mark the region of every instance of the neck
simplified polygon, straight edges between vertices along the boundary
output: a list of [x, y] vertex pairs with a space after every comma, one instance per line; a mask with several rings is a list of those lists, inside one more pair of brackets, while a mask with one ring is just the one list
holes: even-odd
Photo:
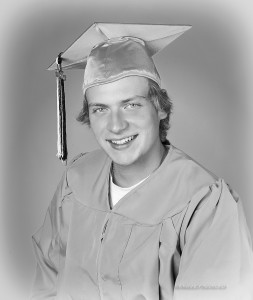
[[117, 185], [121, 187], [128, 187], [132, 186], [136, 184], [142, 180], [147, 177], [159, 167], [165, 156], [166, 152], [166, 148], [161, 144], [160, 145], [158, 151], [154, 156], [147, 161], [144, 157], [140, 159], [135, 163], [131, 165], [126, 166], [122, 165], [119, 165], [115, 163], [112, 164], [112, 172], [113, 182]]

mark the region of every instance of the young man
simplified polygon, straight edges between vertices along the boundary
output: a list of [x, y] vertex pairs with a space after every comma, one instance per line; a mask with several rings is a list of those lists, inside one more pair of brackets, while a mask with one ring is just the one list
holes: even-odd
[[[38, 261], [33, 299], [124, 299], [128, 300], [149, 299], [252, 299], [253, 261], [249, 235], [239, 198], [223, 180], [210, 173], [183, 152], [169, 143], [166, 138], [171, 108], [171, 103], [165, 90], [160, 88], [160, 79], [151, 57], [161, 46], [167, 38], [171, 41], [189, 28], [184, 26], [95, 24], [90, 30], [95, 30], [102, 40], [93, 37], [92, 46], [85, 57], [84, 102], [78, 120], [89, 125], [102, 149], [79, 156], [68, 166], [51, 203], [42, 229], [33, 237]], [[65, 61], [69, 63], [74, 52], [73, 47], [65, 53]], [[151, 34], [150, 29], [154, 31], [153, 35], [159, 37], [150, 41], [144, 37]], [[84, 59], [75, 59], [71, 64], [83, 63]], [[89, 30], [86, 35], [94, 37]]]

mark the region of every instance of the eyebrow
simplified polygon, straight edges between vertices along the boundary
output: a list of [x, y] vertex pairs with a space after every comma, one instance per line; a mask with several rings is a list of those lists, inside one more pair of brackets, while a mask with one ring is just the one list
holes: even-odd
[[107, 106], [107, 105], [100, 103], [92, 103], [88, 104], [89, 109], [90, 108], [95, 107], [102, 107], [106, 108]]
[[125, 100], [122, 100], [122, 104], [123, 102], [124, 104], [134, 100], [137, 98], [147, 99], [146, 98], [145, 96], [138, 95], [136, 95], [132, 97]]
[[[121, 101], [122, 104], [125, 104], [134, 100], [138, 98], [146, 99], [146, 97], [144, 96], [136, 95], [134, 96]], [[108, 107], [108, 106], [102, 103], [92, 103], [88, 104], [88, 106], [89, 108], [94, 107], [101, 107], [105, 108]]]

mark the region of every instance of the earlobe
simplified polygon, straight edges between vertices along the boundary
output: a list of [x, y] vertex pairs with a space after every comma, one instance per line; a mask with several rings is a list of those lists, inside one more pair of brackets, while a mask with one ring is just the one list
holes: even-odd
[[166, 112], [162, 110], [158, 110], [158, 118], [161, 120], [166, 118], [167, 117], [167, 113]]

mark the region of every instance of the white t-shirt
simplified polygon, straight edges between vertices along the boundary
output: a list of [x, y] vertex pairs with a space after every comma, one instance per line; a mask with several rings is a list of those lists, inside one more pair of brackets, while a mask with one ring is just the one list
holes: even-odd
[[140, 184], [149, 177], [149, 176], [145, 178], [136, 184], [132, 186], [125, 188], [123, 188], [113, 183], [112, 177], [110, 173], [110, 191], [111, 203], [112, 207], [116, 205], [115, 204], [129, 192], [133, 189]]

